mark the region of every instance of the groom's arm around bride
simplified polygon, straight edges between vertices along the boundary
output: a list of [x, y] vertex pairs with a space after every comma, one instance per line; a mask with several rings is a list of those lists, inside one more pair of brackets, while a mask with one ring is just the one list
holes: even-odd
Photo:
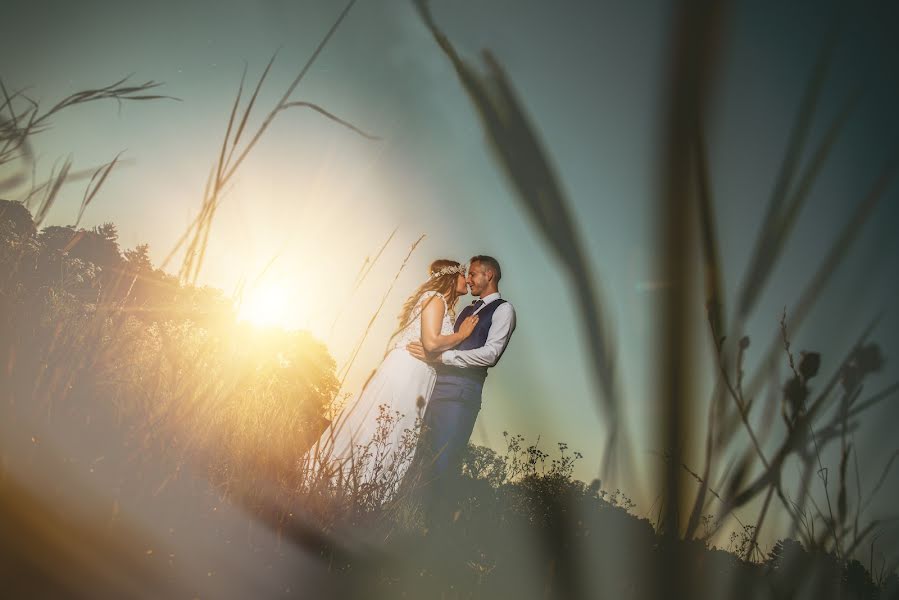
[[[482, 343], [470, 342], [465, 346], [471, 346], [465, 349], [460, 345], [455, 349], [442, 352], [427, 352], [421, 342], [413, 342], [406, 347], [412, 355], [423, 361], [458, 368], [488, 368], [496, 365], [508, 344], [516, 324], [516, 317], [513, 305], [504, 299], [492, 312], [492, 319], [487, 327], [481, 326], [481, 329], [486, 329], [486, 338]], [[476, 316], [496, 300], [502, 300], [498, 287], [501, 272], [498, 262], [490, 257], [475, 256], [471, 260], [467, 280], [471, 293], [479, 298], [461, 312], [456, 319], [456, 323], [462, 323], [466, 317]], [[481, 263], [478, 258], [489, 259]]]

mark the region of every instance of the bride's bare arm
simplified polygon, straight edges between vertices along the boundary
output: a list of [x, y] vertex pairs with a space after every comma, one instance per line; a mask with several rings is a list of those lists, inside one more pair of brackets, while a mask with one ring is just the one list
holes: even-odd
[[426, 353], [439, 353], [453, 348], [470, 336], [478, 320], [477, 316], [468, 317], [463, 322], [458, 332], [448, 335], [440, 335], [445, 308], [444, 302], [435, 296], [427, 300], [421, 315], [421, 341]]

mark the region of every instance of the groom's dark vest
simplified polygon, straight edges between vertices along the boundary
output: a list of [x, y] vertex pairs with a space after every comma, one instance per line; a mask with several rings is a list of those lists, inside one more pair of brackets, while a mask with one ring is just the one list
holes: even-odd
[[[484, 306], [477, 314], [479, 319], [471, 335], [456, 346], [455, 350], [469, 350], [479, 348], [485, 345], [492, 322], [493, 315], [496, 309], [506, 301], [502, 299], [497, 299]], [[487, 376], [487, 367], [470, 367], [464, 368], [454, 367], [442, 364], [435, 365], [439, 383], [449, 383], [456, 381], [469, 384], [473, 382], [482, 385]], [[468, 305], [456, 318], [455, 329], [457, 333], [462, 323], [472, 312], [472, 305]]]

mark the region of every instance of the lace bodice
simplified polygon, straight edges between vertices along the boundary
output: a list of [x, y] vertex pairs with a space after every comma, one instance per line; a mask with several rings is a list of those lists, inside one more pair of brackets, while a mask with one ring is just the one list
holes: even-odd
[[414, 341], [420, 341], [421, 337], [421, 314], [425, 301], [432, 297], [437, 296], [434, 302], [439, 302], [443, 305], [444, 313], [441, 328], [440, 335], [448, 335], [454, 333], [454, 325], [447, 308], [446, 301], [442, 294], [436, 291], [426, 291], [421, 295], [411, 313], [414, 317], [410, 323], [396, 336], [391, 344], [390, 349], [403, 348], [410, 343]]

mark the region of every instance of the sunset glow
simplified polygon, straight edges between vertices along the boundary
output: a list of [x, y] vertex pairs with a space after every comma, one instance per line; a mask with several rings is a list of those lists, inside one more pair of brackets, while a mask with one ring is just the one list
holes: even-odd
[[294, 287], [282, 280], [261, 281], [245, 293], [238, 312], [238, 321], [246, 321], [258, 326], [269, 327], [275, 326], [286, 329], [295, 328], [302, 315], [298, 313], [302, 308], [299, 296]]

